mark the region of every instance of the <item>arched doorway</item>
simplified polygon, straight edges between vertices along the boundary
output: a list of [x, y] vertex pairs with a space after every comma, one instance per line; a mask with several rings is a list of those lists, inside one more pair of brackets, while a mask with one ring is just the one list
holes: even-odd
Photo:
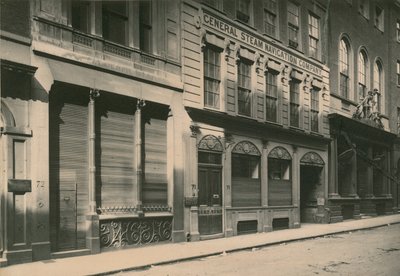
[[223, 147], [221, 142], [214, 135], [207, 135], [201, 139], [198, 146], [198, 203], [199, 211], [198, 222], [199, 232], [201, 236], [217, 235], [222, 233], [222, 155]]
[[314, 152], [308, 152], [301, 158], [300, 163], [300, 218], [301, 222], [317, 222], [316, 216], [318, 211], [318, 206], [322, 204], [321, 202], [318, 202], [318, 198], [324, 198], [324, 189], [322, 183], [322, 175], [323, 169], [325, 164], [320, 155]]

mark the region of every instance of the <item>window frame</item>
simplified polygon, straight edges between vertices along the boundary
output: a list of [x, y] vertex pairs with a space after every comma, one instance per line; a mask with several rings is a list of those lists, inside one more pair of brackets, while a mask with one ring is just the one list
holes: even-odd
[[[300, 15], [300, 6], [292, 1], [288, 1], [287, 4], [287, 17], [288, 37], [288, 41], [289, 47], [291, 47], [295, 49], [299, 49], [300, 48], [301, 34], [300, 25], [301, 20]], [[292, 13], [289, 8], [289, 5], [291, 5], [297, 9], [297, 14]], [[296, 18], [297, 23], [291, 22], [290, 15], [291, 15], [295, 18]], [[294, 38], [297, 40], [292, 40], [291, 34], [295, 34]]]
[[397, 42], [399, 42], [400, 44], [400, 19], [397, 19], [396, 24], [396, 32]]
[[[375, 20], [374, 24], [376, 28], [382, 32], [384, 32], [384, 9], [378, 5], [375, 5], [375, 11], [374, 16], [375, 14]], [[378, 15], [378, 8], [380, 12]]]
[[[265, 0], [263, 3], [263, 32], [266, 36], [267, 35], [276, 39], [278, 39], [279, 33], [279, 28], [278, 5], [278, 1], [274, 0]], [[273, 22], [269, 22], [268, 18], [273, 18]], [[271, 29], [273, 29], [273, 33], [270, 32]]]
[[[321, 33], [320, 35], [321, 29], [320, 18], [317, 16], [309, 12], [308, 17], [308, 26], [309, 46], [309, 56], [311, 57], [319, 60], [321, 55], [321, 50], [320, 39]], [[312, 47], [312, 41], [315, 41], [315, 47]], [[315, 55], [311, 50], [311, 48], [316, 50], [314, 51]], [[313, 21], [315, 21], [316, 25], [316, 26], [313, 25]]]
[[367, 93], [368, 86], [367, 82], [368, 64], [368, 58], [366, 53], [363, 49], [359, 51], [358, 58], [358, 83], [357, 100], [359, 100], [366, 97]]
[[[128, 46], [129, 41], [128, 43], [129, 37], [128, 39], [129, 19], [129, 12], [128, 1], [116, 1], [114, 4], [118, 2], [124, 3], [125, 5], [125, 14], [123, 14], [113, 9], [106, 8], [106, 5], [103, 5], [107, 2], [102, 2], [102, 35], [105, 40], [118, 44], [125, 45], [123, 46]], [[119, 33], [123, 33], [124, 37], [123, 38], [124, 42], [116, 41], [114, 39], [110, 39], [108, 32], [105, 32], [106, 28], [104, 27], [108, 25], [105, 20], [106, 16], [105, 15], [106, 13], [113, 18], [116, 18], [122, 20], [124, 24], [124, 31]], [[106, 1], [110, 4], [111, 1]], [[109, 32], [108, 28], [107, 29]]]
[[[350, 73], [351, 51], [350, 44], [346, 38], [342, 37], [339, 42], [339, 77], [339, 95], [344, 98], [349, 99], [350, 99], [350, 90], [351, 78]], [[347, 85], [343, 85], [344, 82]]]
[[[265, 73], [265, 117], [266, 121], [277, 123], [278, 123], [279, 102], [278, 87], [278, 72], [273, 71], [268, 69]], [[268, 102], [270, 101], [274, 101], [275, 103], [275, 111], [274, 118], [270, 117], [269, 118], [268, 106], [269, 108]], [[269, 83], [269, 76], [271, 76], [272, 83]]]
[[[289, 124], [291, 127], [300, 128], [301, 126], [300, 117], [301, 119], [300, 108], [300, 85], [301, 81], [297, 79], [293, 78], [289, 81], [289, 109], [290, 107], [289, 114]], [[292, 111], [296, 110], [296, 112], [295, 113]]]
[[[222, 103], [221, 99], [222, 91], [221, 71], [222, 67], [221, 56], [221, 50], [218, 48], [210, 44], [206, 44], [206, 46], [203, 51], [203, 102], [204, 107], [221, 110], [221, 107]], [[212, 76], [207, 75], [206, 65], [206, 55], [209, 52], [207, 51], [211, 51], [215, 54], [214, 58], [215, 61], [219, 61], [218, 68], [218, 74], [215, 74]], [[217, 102], [215, 105], [211, 105], [207, 104], [207, 92], [213, 93], [214, 94], [218, 96]], [[218, 89], [218, 93], [215, 92], [217, 91], [207, 91], [206, 81], [210, 81], [216, 83], [217, 83]], [[210, 63], [207, 63], [212, 65], [216, 66]], [[217, 76], [218, 75], [219, 78], [216, 78]]]
[[[139, 15], [139, 49], [143, 52], [152, 54], [153, 52], [153, 5], [152, 1], [148, 0], [140, 0], [142, 1], [138, 1]], [[148, 12], [147, 16], [143, 12], [144, 8], [145, 9], [144, 5], [150, 5], [146, 8], [148, 8]], [[145, 32], [146, 30], [148, 40], [147, 42], [147, 46], [143, 43], [145, 43]]]
[[[250, 117], [252, 116], [253, 108], [253, 104], [252, 81], [252, 67], [253, 63], [250, 61], [246, 59], [242, 58], [240, 58], [237, 63], [237, 111], [238, 115], [240, 115]], [[249, 104], [248, 111], [246, 106], [246, 110], [242, 111], [241, 108], [241, 102], [247, 103]], [[240, 97], [242, 93], [247, 93], [247, 97], [246, 101], [241, 100]], [[245, 68], [249, 69], [243, 74], [241, 73], [242, 65], [246, 67]], [[247, 82], [242, 80], [241, 76], [243, 76], [243, 78], [247, 79]], [[248, 72], [248, 76], [244, 74]]]
[[[248, 25], [252, 25], [253, 24], [252, 9], [252, 0], [236, 0], [235, 3], [236, 4], [235, 11], [235, 16], [236, 20]], [[243, 3], [247, 4], [247, 11], [244, 11], [243, 12], [241, 4]]]
[[365, 19], [369, 20], [370, 16], [369, 12], [370, 12], [369, 6], [370, 6], [369, 0], [359, 0], [359, 5], [358, 10], [359, 8], [359, 12]]
[[[91, 33], [91, 17], [92, 19], [91, 6], [92, 2], [90, 1], [73, 1], [71, 2], [70, 11], [71, 12], [70, 19], [70, 23], [73, 29], [80, 32], [87, 33]], [[81, 26], [74, 26], [74, 14], [75, 14], [74, 10], [74, 6], [79, 7], [79, 18], [78, 16], [80, 23], [82, 17], [85, 17], [81, 15], [81, 8], [84, 7], [86, 8], [86, 28], [81, 28]]]
[[376, 60], [374, 64], [373, 85], [373, 89], [378, 89], [379, 94], [375, 95], [376, 107], [376, 111], [381, 112], [385, 111], [384, 110], [383, 102], [382, 101], [384, 97], [384, 85], [383, 70], [383, 66], [380, 60]]
[[320, 107], [319, 109], [320, 101], [320, 90], [319, 90], [314, 87], [312, 87], [310, 91], [310, 113], [311, 111], [310, 119], [310, 130], [313, 132], [319, 132], [320, 127], [319, 126], [319, 113]]

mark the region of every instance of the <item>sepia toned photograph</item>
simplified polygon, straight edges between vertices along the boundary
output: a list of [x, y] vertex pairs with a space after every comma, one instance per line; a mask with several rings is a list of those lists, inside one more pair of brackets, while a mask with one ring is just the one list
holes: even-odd
[[400, 275], [400, 0], [4, 0], [0, 0], [0, 276], [117, 275], [126, 276], [297, 275]]

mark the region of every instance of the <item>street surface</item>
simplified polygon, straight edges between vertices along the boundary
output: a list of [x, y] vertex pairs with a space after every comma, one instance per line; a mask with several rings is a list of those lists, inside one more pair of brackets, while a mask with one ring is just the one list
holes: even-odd
[[291, 243], [232, 253], [168, 265], [154, 266], [147, 270], [121, 273], [122, 276], [159, 275], [247, 275], [329, 275], [333, 274], [340, 275], [400, 275], [400, 224], [396, 224], [379, 228], [329, 236]]

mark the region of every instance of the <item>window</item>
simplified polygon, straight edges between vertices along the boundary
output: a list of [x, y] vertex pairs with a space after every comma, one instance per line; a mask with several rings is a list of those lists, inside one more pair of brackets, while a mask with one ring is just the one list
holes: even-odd
[[250, 23], [250, 0], [237, 0], [237, 4], [236, 15], [237, 19], [243, 22], [244, 23]]
[[384, 10], [378, 6], [376, 6], [375, 9], [375, 25], [379, 30], [383, 32], [384, 30]]
[[309, 15], [309, 55], [314, 58], [318, 59], [320, 54], [320, 49], [319, 51], [320, 45], [319, 40], [320, 34], [319, 36], [320, 30], [320, 19], [310, 14]]
[[299, 127], [300, 124], [299, 119], [300, 119], [299, 112], [300, 105], [299, 104], [300, 82], [294, 79], [292, 79], [289, 84], [290, 86], [290, 126], [297, 127]]
[[232, 206], [238, 207], [255, 206], [261, 206], [261, 183], [260, 170], [261, 154], [255, 145], [247, 141], [241, 141], [232, 150]]
[[206, 47], [204, 51], [204, 105], [208, 107], [219, 108], [220, 102], [220, 53], [215, 50], [214, 48], [210, 47]]
[[140, 41], [140, 49], [145, 52], [150, 53], [152, 53], [152, 12], [151, 1], [140, 1], [139, 4], [139, 19]]
[[251, 116], [251, 65], [243, 60], [240, 60], [239, 64], [238, 65], [238, 113], [241, 115]]
[[377, 89], [380, 94], [375, 95], [375, 99], [374, 99], [376, 103], [376, 111], [382, 112], [382, 103], [383, 85], [382, 70], [382, 66], [380, 62], [378, 61], [377, 61], [374, 66], [374, 84], [373, 89]]
[[264, 33], [270, 35], [268, 36], [276, 37], [277, 31], [277, 4], [276, 0], [266, 0], [268, 1], [264, 1]]
[[90, 31], [90, 2], [88, 1], [72, 1], [71, 12], [72, 10], [72, 27], [77, 30], [87, 33], [91, 32]]
[[291, 157], [289, 153], [285, 148], [281, 147], [275, 147], [268, 155], [268, 206], [283, 206], [292, 204], [292, 191], [291, 168]]
[[103, 29], [103, 35], [104, 39], [109, 40], [113, 42], [125, 45], [127, 44], [127, 25], [128, 21], [127, 10], [127, 3], [124, 1], [105, 1], [102, 3], [103, 21], [102, 25]]
[[369, 0], [360, 0], [359, 5], [359, 11], [365, 18], [369, 19]]
[[311, 131], [316, 132], [320, 131], [319, 130], [319, 119], [318, 121], [319, 113], [319, 91], [314, 88], [310, 90], [311, 96]]
[[287, 5], [288, 13], [288, 26], [289, 42], [289, 46], [295, 48], [297, 48], [299, 44], [299, 7], [295, 4], [291, 2], [288, 2], [288, 7]]
[[397, 85], [400, 86], [400, 62], [398, 59], [397, 64]]
[[349, 47], [347, 42], [343, 39], [340, 41], [339, 52], [339, 61], [340, 81], [340, 85], [339, 89], [340, 91], [340, 95], [345, 98], [349, 98], [349, 59], [350, 61], [349, 54]]
[[397, 41], [400, 42], [400, 20], [397, 20], [396, 25]]
[[366, 83], [367, 63], [367, 59], [365, 54], [362, 50], [359, 54], [358, 61], [358, 79], [359, 83], [358, 88], [358, 99], [365, 98], [366, 94]]
[[397, 134], [400, 135], [400, 107], [397, 107]]
[[266, 80], [266, 120], [269, 121], [273, 122], [277, 122], [277, 112], [278, 98], [277, 79], [277, 75], [272, 73], [272, 72], [267, 71], [265, 76]]
[[207, 5], [216, 9], [221, 10], [222, 10], [222, 1], [220, 0], [203, 0], [202, 2]]
[[268, 163], [268, 168], [269, 176], [268, 174], [269, 179], [274, 180], [290, 180], [290, 160], [278, 159], [273, 158], [269, 158]]

